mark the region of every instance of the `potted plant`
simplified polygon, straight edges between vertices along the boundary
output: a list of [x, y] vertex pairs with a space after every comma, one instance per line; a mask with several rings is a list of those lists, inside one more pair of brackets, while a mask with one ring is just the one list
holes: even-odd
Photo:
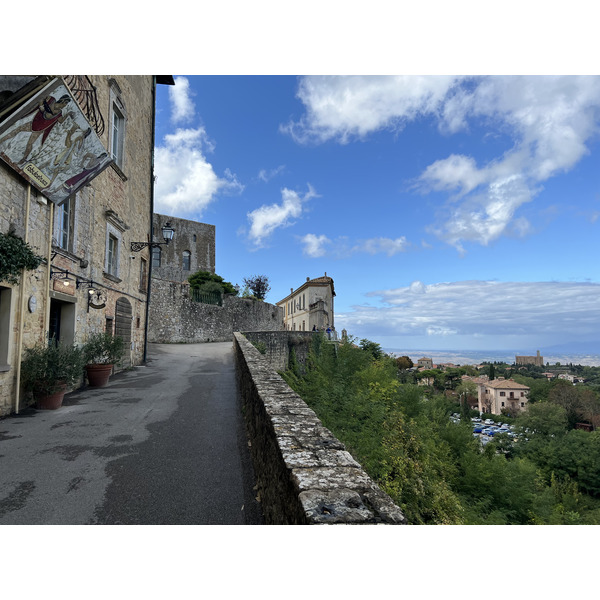
[[38, 409], [58, 409], [62, 404], [67, 388], [74, 386], [82, 376], [83, 370], [83, 355], [81, 350], [75, 346], [59, 344], [52, 340], [47, 344], [40, 344], [24, 350], [24, 355], [21, 365], [21, 381], [25, 390], [32, 392]]
[[88, 380], [90, 386], [99, 387], [104, 386], [108, 381], [113, 369], [114, 365], [121, 361], [125, 353], [125, 346], [123, 338], [118, 336], [114, 336], [109, 333], [94, 333], [89, 337], [87, 342], [83, 345], [83, 352], [86, 364], [85, 368]]

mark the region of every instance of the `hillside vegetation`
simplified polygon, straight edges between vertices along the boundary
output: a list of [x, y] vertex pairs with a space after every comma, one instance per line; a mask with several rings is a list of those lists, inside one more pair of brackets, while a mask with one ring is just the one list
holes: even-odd
[[362, 339], [360, 345], [345, 343], [336, 348], [316, 335], [304, 374], [293, 361], [289, 370], [282, 374], [288, 383], [317, 414], [325, 426], [335, 434], [366, 470], [403, 510], [411, 524], [600, 524], [600, 436], [597, 431], [587, 432], [572, 429], [567, 408], [547, 397], [531, 404], [527, 412], [515, 419], [515, 426], [528, 432], [514, 442], [502, 435], [483, 447], [473, 435], [468, 409], [462, 409], [463, 419], [457, 424], [448, 417], [461, 410], [458, 401], [432, 389], [404, 382], [397, 361], [383, 353], [377, 344]]

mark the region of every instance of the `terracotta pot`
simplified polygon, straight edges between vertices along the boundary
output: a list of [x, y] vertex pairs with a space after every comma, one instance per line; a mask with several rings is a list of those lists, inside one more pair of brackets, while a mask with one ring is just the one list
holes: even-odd
[[93, 387], [100, 387], [106, 385], [112, 372], [114, 364], [91, 364], [85, 366], [89, 385]]
[[37, 393], [35, 394], [36, 404], [36, 408], [43, 410], [54, 410], [60, 408], [62, 405], [64, 397], [66, 393], [66, 385], [63, 385], [61, 389], [56, 392], [52, 394]]

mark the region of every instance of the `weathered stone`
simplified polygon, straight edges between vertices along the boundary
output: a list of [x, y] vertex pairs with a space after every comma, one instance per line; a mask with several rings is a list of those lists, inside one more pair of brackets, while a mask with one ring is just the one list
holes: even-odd
[[335, 436], [325, 428], [311, 409], [276, 375], [267, 361], [242, 334], [234, 333], [234, 343], [238, 380], [244, 406], [256, 478], [266, 522], [274, 524], [402, 524], [406, 522], [401, 510], [371, 479]]

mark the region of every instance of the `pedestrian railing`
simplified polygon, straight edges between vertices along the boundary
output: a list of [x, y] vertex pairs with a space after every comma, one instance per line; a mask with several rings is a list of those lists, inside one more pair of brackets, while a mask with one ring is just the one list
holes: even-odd
[[200, 303], [223, 306], [223, 298], [221, 293], [215, 292], [206, 292], [196, 289], [192, 288], [190, 291], [190, 296], [191, 300]]

